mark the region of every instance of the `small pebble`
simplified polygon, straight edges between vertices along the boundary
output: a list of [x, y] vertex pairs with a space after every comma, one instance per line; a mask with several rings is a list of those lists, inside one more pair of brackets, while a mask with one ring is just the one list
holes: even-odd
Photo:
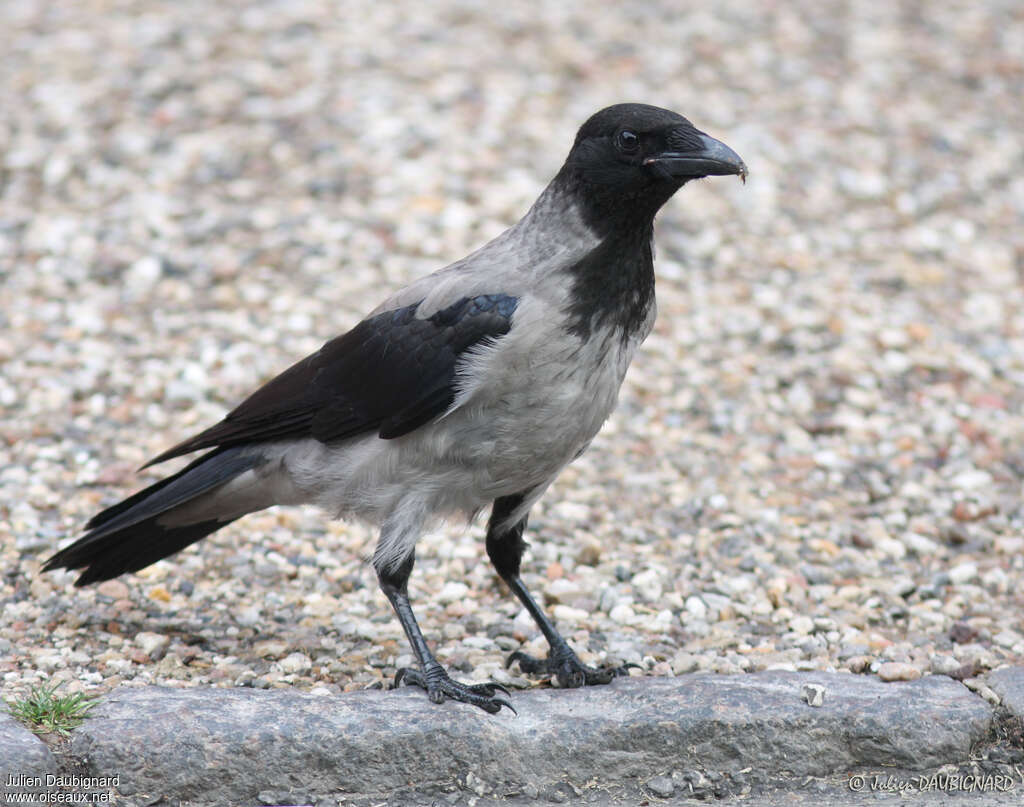
[[286, 642], [275, 640], [265, 640], [254, 644], [252, 648], [252, 652], [255, 656], [275, 658], [282, 656], [287, 651], [288, 645]]
[[675, 786], [672, 780], [666, 776], [657, 776], [648, 780], [645, 786], [652, 794], [660, 798], [668, 798], [672, 796], [675, 790]]
[[127, 584], [120, 580], [116, 579], [101, 582], [96, 589], [98, 593], [105, 597], [109, 597], [116, 600], [129, 599], [131, 591]]
[[949, 578], [952, 583], [956, 585], [960, 585], [968, 582], [976, 578], [978, 574], [978, 566], [973, 562], [964, 562], [953, 567], [948, 570]]
[[301, 673], [310, 670], [312, 666], [312, 661], [304, 653], [294, 652], [284, 658], [279, 662], [282, 672], [289, 674]]
[[154, 660], [158, 660], [162, 657], [170, 643], [170, 639], [164, 635], [151, 632], [139, 632], [134, 638], [135, 643], [143, 653]]
[[596, 566], [601, 560], [603, 549], [599, 542], [592, 540], [585, 540], [577, 555], [577, 563], [588, 566]]
[[897, 662], [887, 662], [880, 665], [877, 671], [878, 677], [883, 681], [889, 682], [902, 681], [912, 681], [921, 678], [921, 672], [915, 667], [909, 664]]
[[980, 696], [995, 707], [1001, 705], [1001, 699], [998, 694], [984, 683], [984, 681], [978, 678], [967, 678], [962, 681], [966, 687]]
[[680, 675], [694, 672], [700, 668], [700, 659], [697, 655], [683, 651], [680, 651], [673, 656], [671, 663], [671, 668], [674, 674]]
[[687, 612], [697, 619], [704, 619], [707, 615], [708, 610], [706, 605], [700, 597], [694, 595], [687, 598], [685, 602], [685, 608]]
[[952, 656], [944, 655], [932, 656], [930, 667], [932, 673], [942, 675], [953, 677], [961, 668], [961, 662]]
[[802, 696], [805, 702], [810, 706], [815, 707], [819, 707], [824, 704], [826, 691], [825, 687], [821, 685], [812, 683], [805, 683], [802, 688]]

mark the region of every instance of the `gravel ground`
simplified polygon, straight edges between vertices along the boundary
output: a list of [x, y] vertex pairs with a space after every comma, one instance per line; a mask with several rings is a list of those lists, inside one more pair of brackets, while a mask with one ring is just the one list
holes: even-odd
[[[464, 254], [518, 219], [561, 162], [581, 121], [605, 104], [634, 99], [676, 108], [739, 151], [752, 171], [747, 185], [721, 179], [687, 186], [658, 219], [659, 323], [627, 377], [619, 408], [586, 456], [565, 472], [534, 512], [525, 576], [585, 660], [639, 661], [654, 675], [770, 669], [837, 669], [900, 678], [945, 672], [980, 687], [984, 671], [1024, 660], [1024, 105], [1024, 10], [1016, 0], [965, 3], [723, 2], [684, 13], [669, 1], [601, 7], [581, 3], [367, 2], [20, 2], [0, 5], [0, 363], [0, 675], [8, 698], [43, 680], [91, 690], [141, 683], [346, 690], [380, 685], [412, 657], [365, 560], [375, 535], [304, 509], [272, 510], [243, 519], [169, 561], [87, 590], [73, 590], [70, 573], [39, 575], [39, 565], [95, 512], [165, 472], [133, 470], [153, 454], [217, 419], [259, 383], [357, 321], [389, 291]], [[545, 651], [535, 628], [483, 561], [482, 527], [445, 526], [424, 538], [411, 588], [423, 629], [462, 678], [529, 683], [500, 669], [509, 650]]]

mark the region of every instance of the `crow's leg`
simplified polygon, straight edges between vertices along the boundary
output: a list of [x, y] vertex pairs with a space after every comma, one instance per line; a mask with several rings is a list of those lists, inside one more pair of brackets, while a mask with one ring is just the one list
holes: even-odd
[[556, 677], [560, 686], [569, 688], [608, 683], [615, 677], [628, 675], [628, 667], [613, 667], [595, 668], [583, 664], [527, 590], [520, 577], [521, 557], [527, 545], [522, 536], [527, 522], [526, 516], [510, 526], [504, 524], [523, 500], [522, 495], [499, 498], [495, 501], [489, 521], [486, 542], [487, 552], [497, 572], [528, 611], [549, 643], [550, 649], [545, 659], [538, 659], [517, 650], [508, 657], [506, 667], [517, 661], [520, 669], [527, 674], [548, 674]]
[[428, 647], [413, 613], [407, 592], [407, 585], [414, 563], [413, 553], [393, 572], [378, 572], [379, 584], [395, 611], [422, 669], [402, 668], [396, 672], [394, 686], [399, 686], [403, 681], [423, 688], [432, 702], [441, 703], [447, 698], [477, 706], [491, 713], [498, 713], [503, 705], [515, 711], [507, 699], [497, 696], [498, 691], [508, 695], [508, 691], [497, 683], [465, 684], [452, 680], [443, 666], [439, 664]]

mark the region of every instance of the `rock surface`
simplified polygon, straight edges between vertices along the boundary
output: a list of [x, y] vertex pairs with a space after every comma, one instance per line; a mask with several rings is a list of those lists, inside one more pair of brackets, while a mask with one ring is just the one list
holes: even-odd
[[988, 685], [1001, 699], [1001, 705], [1007, 709], [1012, 716], [1024, 721], [1024, 667], [1017, 667], [1003, 668], [995, 671], [988, 676]]
[[[45, 775], [57, 773], [57, 763], [47, 746], [41, 740], [0, 709], [0, 798], [12, 793], [42, 792], [44, 788], [34, 786], [31, 780], [41, 777], [45, 783]], [[6, 783], [13, 781], [25, 783], [10, 786]]]
[[[938, 675], [896, 685], [844, 674], [768, 672], [745, 676], [698, 675], [675, 679], [628, 679], [588, 691], [540, 689], [514, 695], [519, 716], [505, 712], [495, 717], [454, 703], [433, 709], [420, 691], [350, 693], [338, 698], [287, 691], [221, 690], [179, 690], [156, 687], [119, 689], [106, 699], [74, 737], [72, 751], [94, 776], [120, 775], [120, 790], [125, 796], [222, 802], [253, 801], [261, 793], [303, 795], [385, 793], [412, 786], [420, 793], [435, 793], [455, 785], [486, 796], [545, 791], [564, 784], [583, 786], [594, 779], [613, 784], [695, 769], [728, 774], [750, 768], [795, 776], [826, 775], [867, 766], [890, 765], [916, 770], [966, 760], [973, 745], [987, 736], [993, 714], [988, 706], [959, 683]], [[830, 694], [821, 708], [809, 708], [801, 694], [806, 682], [824, 686]]]

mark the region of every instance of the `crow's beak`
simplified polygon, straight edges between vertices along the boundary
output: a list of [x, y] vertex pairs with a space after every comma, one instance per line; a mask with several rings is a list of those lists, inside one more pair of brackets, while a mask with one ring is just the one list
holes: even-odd
[[745, 182], [748, 171], [744, 162], [734, 151], [723, 143], [700, 132], [697, 136], [699, 144], [692, 148], [667, 151], [647, 159], [644, 163], [665, 176], [675, 178], [696, 178], [714, 175], [738, 175]]

